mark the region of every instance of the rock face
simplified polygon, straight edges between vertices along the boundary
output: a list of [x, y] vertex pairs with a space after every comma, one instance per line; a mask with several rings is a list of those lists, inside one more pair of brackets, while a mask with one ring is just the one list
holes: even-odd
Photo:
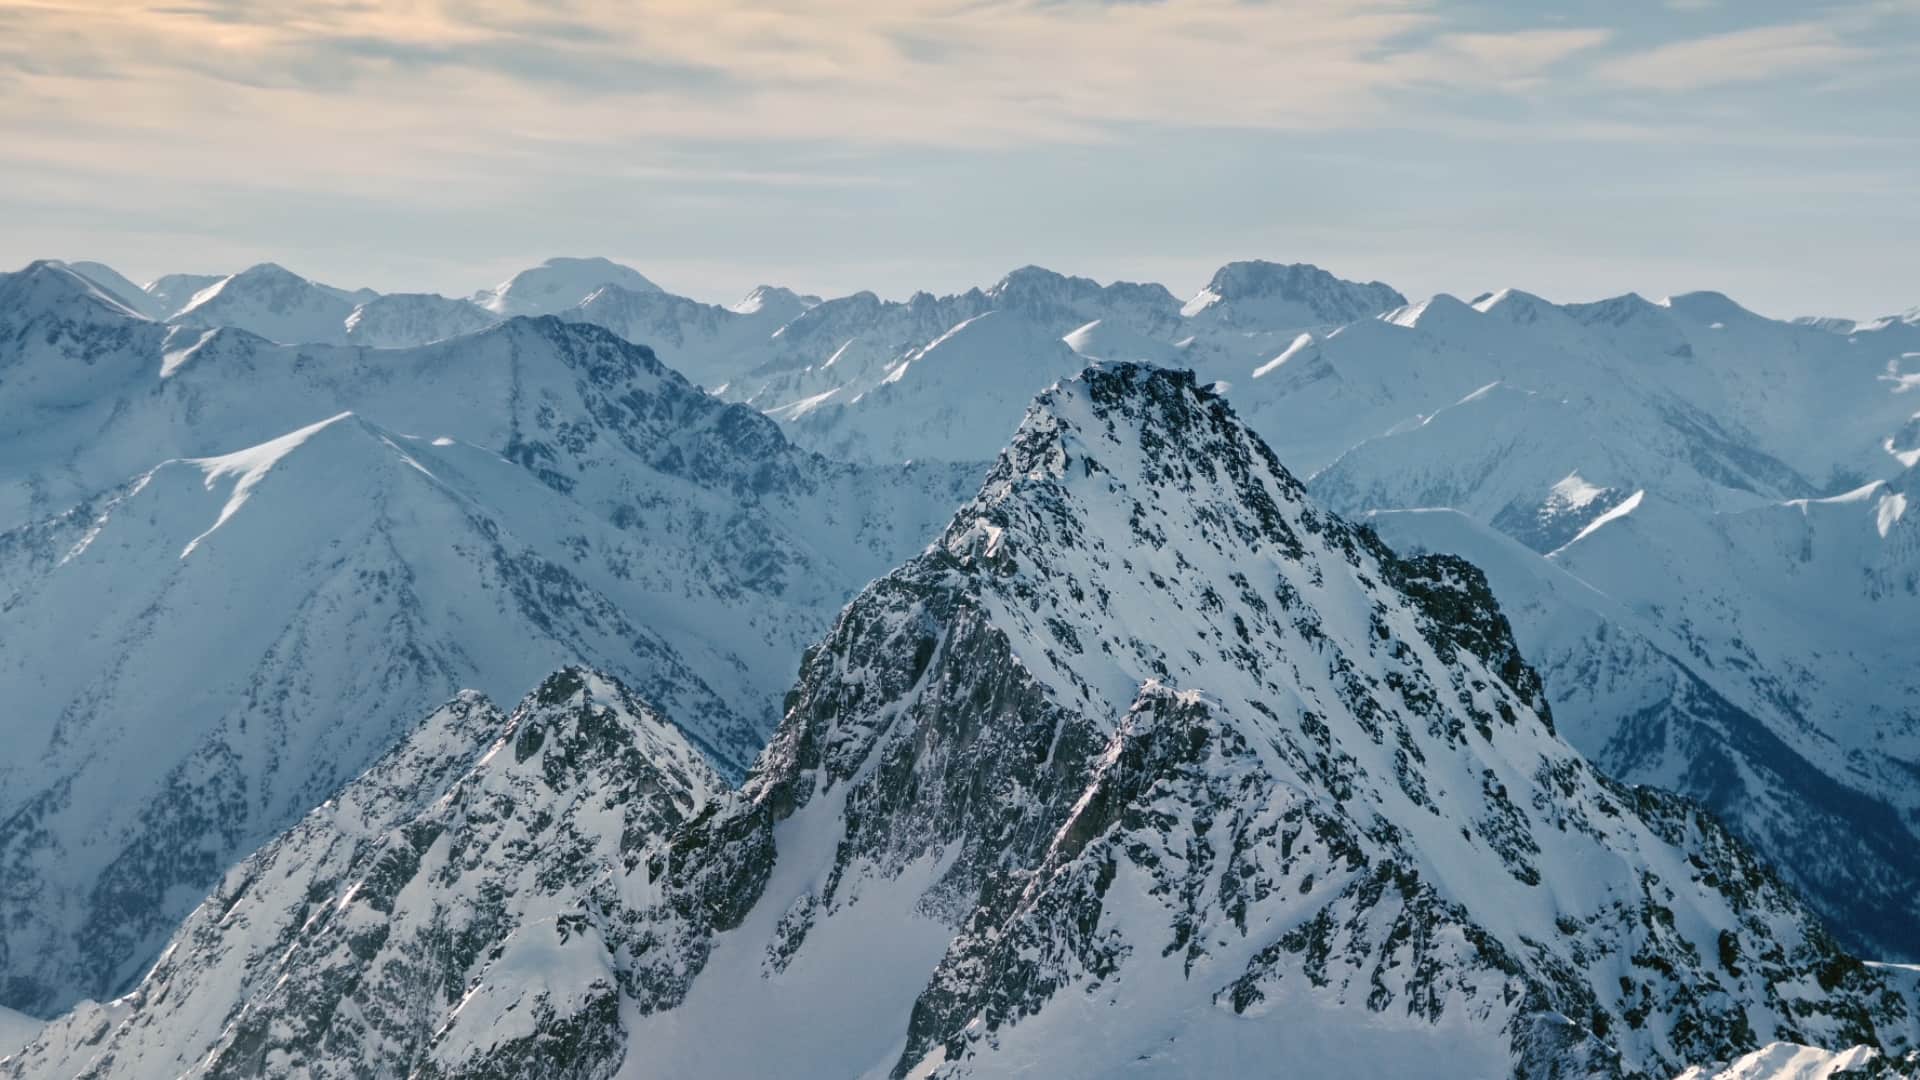
[[[1920, 961], [1920, 809], [1913, 780], [1920, 739], [1912, 704], [1920, 689], [1905, 628], [1920, 616], [1920, 548], [1911, 504], [1919, 442], [1911, 393], [1920, 347], [1897, 319], [1836, 332], [1764, 319], [1715, 294], [1557, 305], [1512, 289], [1464, 303], [1444, 297], [1305, 339], [1252, 380], [1235, 379], [1231, 400], [1325, 506], [1346, 515], [1380, 512], [1394, 546], [1455, 553], [1484, 564], [1571, 742], [1611, 776], [1679, 791], [1704, 803], [1790, 877], [1853, 950], [1890, 960]], [[1457, 510], [1465, 522], [1416, 510]]]
[[622, 941], [622, 896], [608, 870], [638, 865], [661, 836], [725, 798], [726, 784], [685, 736], [617, 683], [579, 668], [553, 674], [508, 717], [479, 695], [462, 695], [438, 710], [393, 751], [288, 832], [233, 869], [179, 931], [176, 942], [135, 993], [104, 1006], [86, 1005], [48, 1029], [28, 1053], [0, 1065], [6, 1076], [158, 1075], [328, 1077], [461, 1074], [470, 1063], [436, 1055], [449, 1028], [483, 1024], [492, 1069], [555, 1077], [622, 1040], [613, 973], [585, 961]]
[[[579, 1076], [1065, 1076], [1234, 1074], [1285, 1063], [1304, 1074], [1561, 1077], [1664, 1076], [1781, 1041], [1906, 1053], [1917, 1035], [1909, 973], [1860, 964], [1837, 947], [1786, 886], [1712, 819], [1679, 799], [1605, 780], [1555, 734], [1542, 690], [1478, 571], [1451, 556], [1401, 559], [1365, 530], [1320, 510], [1224, 402], [1185, 374], [1114, 364], [1043, 393], [975, 498], [926, 553], [868, 587], [807, 656], [778, 731], [737, 795], [660, 815], [660, 839], [624, 844], [631, 823], [604, 810], [587, 875], [560, 874], [552, 931], [504, 930], [492, 965], [434, 985], [433, 1009], [459, 1001], [424, 1049], [353, 1013], [325, 1028], [327, 1063], [375, 1062], [366, 1075]], [[16, 1077], [70, 1075], [67, 1055], [148, 1038], [151, 1049], [87, 1057], [98, 1077], [176, 1070], [280, 1076], [307, 1055], [223, 1051], [158, 1019], [172, 998], [151, 979], [115, 1014], [75, 1014], [4, 1066]], [[313, 1029], [312, 1012], [259, 981], [193, 1009], [278, 1038]], [[209, 915], [216, 898], [160, 965], [175, 973], [229, 964], [248, 933]], [[393, 910], [424, 911], [460, 892], [403, 865]], [[343, 927], [394, 925], [379, 908]], [[537, 843], [519, 855], [531, 868], [549, 865]], [[311, 902], [345, 914], [333, 888]]]

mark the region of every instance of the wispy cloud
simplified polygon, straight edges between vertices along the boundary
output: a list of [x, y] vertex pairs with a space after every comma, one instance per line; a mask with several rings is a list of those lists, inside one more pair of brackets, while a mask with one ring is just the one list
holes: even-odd
[[1393, 109], [1395, 92], [1433, 83], [1474, 91], [1533, 76], [1605, 35], [1591, 30], [1451, 31], [1428, 0], [1300, 0], [1285, 4], [1192, 0], [1118, 4], [1084, 0], [785, 0], [659, 0], [620, 9], [527, 0], [446, 0], [390, 5], [347, 0], [203, 0], [157, 7], [111, 0], [27, 1], [9, 14], [0, 72], [17, 89], [0, 102], [0, 119], [15, 125], [89, 124], [112, 128], [127, 139], [164, 130], [205, 141], [272, 136], [275, 131], [400, 145], [429, 132], [593, 142], [622, 137], [821, 138], [955, 145], [1106, 138], [1114, 125], [1142, 123], [1320, 129], [1363, 121]]
[[1596, 74], [1606, 80], [1637, 88], [1678, 91], [1775, 79], [1783, 76], [1835, 70], [1873, 57], [1873, 48], [1843, 40], [1832, 26], [1816, 23], [1798, 23], [1745, 29], [1702, 38], [1673, 42], [1615, 58], [1596, 67]]

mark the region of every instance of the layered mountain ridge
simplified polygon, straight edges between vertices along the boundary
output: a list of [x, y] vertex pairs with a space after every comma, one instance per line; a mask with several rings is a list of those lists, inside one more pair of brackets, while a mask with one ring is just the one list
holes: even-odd
[[241, 331], [183, 332], [144, 320], [50, 266], [0, 290], [46, 290], [56, 299], [23, 326], [0, 392], [6, 520], [0, 527], [0, 688], [13, 703], [0, 779], [0, 856], [15, 886], [0, 903], [0, 1001], [40, 1013], [117, 992], [146, 967], [180, 917], [232, 861], [289, 824], [393, 744], [403, 724], [462, 686], [504, 697], [566, 662], [587, 661], [642, 690], [735, 776], [763, 744], [798, 656], [857, 587], [922, 545], [975, 476], [962, 469], [867, 469], [830, 462], [789, 446], [772, 420], [703, 395], [645, 351], [593, 326], [520, 318], [472, 336], [408, 351], [274, 345]]
[[[867, 587], [805, 658], [777, 733], [736, 795], [723, 792], [672, 728], [614, 683], [574, 668], [546, 682], [501, 732], [497, 711], [461, 697], [345, 794], [229, 876], [131, 998], [61, 1019], [0, 1068], [12, 1076], [349, 1075], [359, 1062], [394, 1075], [670, 1075], [989, 1076], [1024, 1067], [1059, 1076], [1184, 1075], [1262, 1067], [1469, 1076], [1663, 1076], [1785, 1042], [1905, 1055], [1920, 1035], [1912, 978], [1850, 959], [1780, 879], [1710, 817], [1677, 798], [1607, 780], [1556, 735], [1544, 694], [1479, 571], [1451, 555], [1405, 559], [1314, 502], [1221, 398], [1184, 372], [1102, 364], [1040, 396], [980, 490], [925, 553]], [[366, 799], [401, 772], [420, 776], [410, 795]], [[485, 927], [490, 953], [463, 944], [462, 927]]]
[[[39, 1012], [125, 988], [220, 869], [340, 787], [435, 701], [466, 685], [505, 701], [560, 664], [584, 662], [653, 704], [728, 777], [738, 777], [771, 725], [795, 659], [857, 587], [919, 547], [1016, 426], [1030, 393], [1096, 359], [1196, 369], [1195, 395], [1222, 395], [1329, 510], [1367, 518], [1402, 552], [1460, 553], [1482, 567], [1565, 737], [1611, 776], [1695, 797], [1765, 855], [1788, 891], [1804, 892], [1847, 948], [1883, 959], [1918, 959], [1914, 694], [1906, 638], [1920, 584], [1910, 504], [1920, 443], [1913, 320], [1774, 322], [1715, 292], [1561, 305], [1517, 290], [1420, 302], [1304, 266], [1229, 264], [1186, 306], [1157, 285], [1103, 284], [1027, 266], [987, 290], [894, 303], [866, 294], [823, 301], [764, 286], [730, 309], [680, 298], [605, 260], [571, 260], [522, 276], [519, 303], [556, 311], [558, 321], [510, 319], [469, 300], [338, 291], [266, 266], [224, 279], [180, 274], [142, 289], [97, 263], [39, 264], [0, 279], [0, 597], [23, 631], [0, 633], [0, 665], [26, 693], [13, 725], [33, 750], [0, 772], [0, 852], [20, 883], [0, 946], [5, 998]], [[1166, 730], [1247, 739], [1245, 709], [1133, 657], [1128, 678], [1082, 692], [1113, 716], [1114, 775], [1217, 781], [1167, 748]], [[781, 1001], [795, 983], [748, 980], [743, 959], [718, 980], [617, 958], [622, 1032], [657, 1029], [629, 1014], [647, 994], [687, 995], [671, 1026], [702, 1027], [729, 997], [747, 1001], [804, 1057], [855, 1073], [907, 1065], [835, 1024], [804, 1024]], [[695, 898], [624, 909], [692, 952], [735, 957], [728, 934], [814, 941], [798, 971], [825, 987], [860, 924], [740, 909], [743, 931], [697, 916], [777, 861], [769, 838], [696, 872]], [[1764, 1043], [1813, 1041], [1847, 1062], [1846, 1035], [1795, 1008], [1748, 1017], [1755, 1039], [1627, 1037], [1628, 1072], [1715, 1061], [1743, 1079], [1799, 1055]], [[961, 998], [887, 1030], [984, 1060], [1104, 1027], [1097, 1015], [987, 1049], [936, 1034], [964, 1010], [992, 1032], [1021, 1022], [1004, 990], [982, 991], [969, 973]], [[922, 922], [872, 920], [928, 980], [944, 961], [985, 899]], [[1589, 1018], [1555, 1006], [1602, 1045], [1640, 1010], [1600, 993]], [[848, 1011], [882, 1014], [928, 989], [905, 975], [867, 987]], [[862, 889], [915, 909], [938, 888], [892, 867]], [[681, 1065], [773, 1066], [667, 1038]], [[1243, 1067], [1260, 1056], [1182, 1058], [1141, 1051], [1166, 1071]], [[1490, 994], [1473, 953], [1453, 952], [1456, 993]], [[141, 729], [133, 708], [151, 693], [185, 725]], [[904, 469], [811, 460], [788, 440], [845, 460], [955, 462]], [[1373, 863], [1427, 865], [1404, 843], [1363, 848]], [[1458, 897], [1460, 925], [1499, 931], [1477, 896]], [[851, 893], [787, 884], [772, 889], [831, 908]], [[1284, 770], [1234, 757], [1255, 786], [1285, 785]], [[753, 407], [722, 410], [666, 368], [685, 367], [691, 381]], [[1877, 1068], [1899, 1074], [1902, 1036], [1881, 1034]], [[955, 968], [971, 973], [1003, 947], [974, 942]], [[1710, 823], [1654, 831], [1725, 845]], [[1027, 847], [1022, 871], [1040, 879], [1049, 854]], [[1898, 997], [1905, 969], [1869, 968]], [[86, 635], [77, 611], [104, 612], [103, 633]], [[1135, 527], [1131, 514], [1088, 531], [1107, 537]], [[1807, 939], [1777, 955], [1838, 954]], [[737, 833], [748, 811], [714, 810]], [[1607, 805], [1638, 804], [1600, 781]], [[1490, 1046], [1470, 1023], [1459, 1046]]]

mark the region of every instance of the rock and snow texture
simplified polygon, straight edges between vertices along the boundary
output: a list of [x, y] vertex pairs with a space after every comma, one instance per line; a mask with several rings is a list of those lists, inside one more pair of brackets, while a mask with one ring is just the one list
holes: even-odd
[[[797, 441], [859, 460], [958, 459], [989, 456], [1017, 423], [1026, 398], [1089, 359], [1237, 370], [1271, 358], [1304, 327], [1319, 329], [1393, 309], [1405, 299], [1385, 286], [1347, 283], [1311, 266], [1236, 262], [1215, 275], [1215, 301], [1183, 305], [1163, 287], [1122, 282], [1105, 285], [1031, 266], [1014, 271], [991, 288], [941, 298], [922, 292], [899, 304], [864, 294], [824, 301], [783, 327], [762, 352], [766, 359], [725, 383], [724, 396], [754, 404], [790, 424]], [[940, 364], [915, 364], [937, 346], [945, 347]], [[934, 371], [953, 371], [943, 379], [926, 378]], [[963, 380], [970, 392], [955, 393], [954, 384]]]
[[149, 964], [168, 933], [228, 865], [319, 802], [394, 743], [409, 720], [463, 686], [508, 696], [566, 662], [594, 663], [657, 702], [736, 776], [763, 744], [801, 652], [863, 584], [924, 544], [979, 474], [960, 469], [850, 468], [792, 448], [765, 416], [704, 396], [648, 353], [596, 327], [521, 318], [464, 338], [408, 350], [276, 346], [236, 330], [188, 331], [141, 320], [62, 267], [45, 266], [0, 280], [0, 511], [0, 696], [11, 703], [0, 725], [0, 863], [11, 886], [0, 899], [0, 1002], [38, 1014], [119, 992]]
[[382, 295], [366, 290], [350, 292], [313, 282], [273, 264], [263, 264], [202, 287], [177, 311], [163, 312], [164, 304], [154, 300], [143, 313], [183, 328], [206, 331], [224, 328], [240, 329], [275, 342], [290, 344], [352, 344], [379, 347], [404, 347], [420, 345], [479, 330], [498, 321], [499, 316], [471, 302], [429, 294], [398, 293]]
[[1903, 1061], [1891, 1060], [1868, 1047], [1854, 1047], [1840, 1052], [1785, 1043], [1774, 1043], [1731, 1062], [1722, 1068], [1695, 1066], [1674, 1080], [1841, 1080], [1845, 1078], [1898, 1077], [1920, 1074], [1920, 1057], [1910, 1057]]
[[229, 276], [199, 291], [169, 321], [185, 326], [199, 328], [237, 327], [272, 341], [287, 343], [322, 343], [342, 340], [346, 320], [358, 304], [377, 298], [377, 294], [364, 290], [352, 292], [313, 282], [272, 263], [263, 263]]
[[929, 457], [952, 461], [988, 460], [1008, 441], [1036, 381], [1043, 385], [1078, 371], [1086, 362], [1058, 336], [1013, 312], [989, 311], [962, 322], [923, 347], [912, 350], [892, 364], [878, 383], [849, 396], [847, 390], [836, 390], [768, 411], [796, 440], [837, 458], [867, 461], [903, 461]]
[[434, 294], [388, 294], [361, 303], [346, 315], [342, 323], [339, 339], [349, 343], [379, 347], [405, 347], [427, 344], [483, 329], [497, 321], [496, 315], [467, 301], [451, 299]]
[[163, 319], [172, 313], [164, 300], [151, 294], [109, 266], [97, 262], [79, 261], [65, 264], [66, 268], [88, 280], [127, 308], [151, 319]]
[[478, 1035], [491, 1058], [515, 1062], [527, 1076], [563, 1075], [571, 1060], [619, 1039], [617, 984], [593, 956], [622, 940], [620, 870], [642, 863], [669, 830], [704, 813], [729, 790], [698, 748], [628, 689], [603, 676], [572, 667], [549, 677], [508, 717], [477, 694], [464, 694], [437, 710], [399, 745], [290, 830], [228, 872], [134, 993], [105, 1005], [87, 1004], [46, 1028], [28, 1052], [0, 1065], [5, 1076], [397, 1076], [462, 1072], [463, 1062], [445, 1034]]
[[[1477, 570], [1452, 557], [1399, 558], [1367, 532], [1321, 510], [1224, 403], [1184, 373], [1113, 364], [1043, 394], [974, 498], [926, 553], [868, 587], [807, 656], [778, 731], [737, 795], [662, 784], [673, 812], [635, 824], [633, 783], [690, 757], [664, 724], [641, 725], [645, 760], [595, 772], [594, 755], [508, 735], [471, 771], [401, 768], [461, 779], [418, 784], [391, 815], [363, 822], [356, 786], [228, 876], [133, 996], [66, 1016], [0, 1069], [12, 1076], [351, 1075], [365, 1062], [389, 1075], [582, 1076], [1192, 1076], [1288, 1068], [1306, 1075], [1665, 1077], [1781, 1042], [1907, 1054], [1917, 1034], [1912, 979], [1847, 957], [1778, 878], [1710, 818], [1676, 798], [1606, 780], [1555, 735], [1542, 692]], [[630, 700], [575, 669], [522, 706], [538, 715], [551, 699]], [[426, 734], [387, 760], [440, 760], [458, 738]], [[392, 783], [386, 763], [360, 784]]]
[[735, 309], [707, 304], [652, 289], [605, 285], [596, 288], [575, 304], [557, 313], [566, 320], [602, 325], [630, 341], [646, 344], [690, 380], [712, 390], [765, 361], [768, 343], [781, 328], [807, 308], [802, 300], [785, 291], [762, 287]]
[[1184, 308], [1158, 286], [1104, 285], [1027, 267], [988, 290], [890, 304], [865, 293], [812, 306], [776, 330], [732, 336], [712, 313], [654, 315], [675, 305], [654, 298], [640, 319], [607, 298], [571, 312], [688, 358], [704, 384], [769, 412], [797, 441], [836, 456], [880, 462], [985, 458], [1015, 422], [1025, 396], [1088, 357], [1190, 367], [1229, 392], [1240, 412], [1327, 505], [1344, 513], [1448, 507], [1567, 567], [1584, 558], [1583, 579], [1635, 613], [1659, 645], [1625, 656], [1606, 637], [1551, 638], [1542, 619], [1523, 620], [1522, 645], [1537, 656], [1580, 748], [1623, 777], [1675, 787], [1706, 802], [1786, 869], [1854, 946], [1897, 958], [1920, 957], [1920, 814], [1911, 780], [1920, 734], [1907, 703], [1920, 694], [1908, 657], [1920, 575], [1912, 548], [1909, 479], [1920, 457], [1920, 317], [1806, 325], [1763, 319], [1716, 292], [1562, 305], [1510, 288], [1464, 302], [1442, 295], [1414, 304], [1383, 284], [1345, 282], [1311, 266], [1230, 263]]
[[1285, 460], [1311, 471], [1310, 490], [1346, 513], [1451, 508], [1461, 515], [1389, 514], [1378, 521], [1396, 545], [1462, 554], [1485, 565], [1571, 741], [1614, 776], [1678, 790], [1703, 801], [1784, 870], [1854, 948], [1895, 959], [1920, 957], [1920, 816], [1912, 779], [1920, 741], [1911, 705], [1920, 692], [1911, 660], [1920, 608], [1920, 544], [1909, 516], [1920, 406], [1909, 390], [1916, 358], [1888, 324], [1846, 335], [1758, 318], [1716, 294], [1558, 306], [1509, 290], [1467, 305], [1444, 298], [1315, 339], [1281, 367], [1279, 393], [1241, 382], [1232, 395]]

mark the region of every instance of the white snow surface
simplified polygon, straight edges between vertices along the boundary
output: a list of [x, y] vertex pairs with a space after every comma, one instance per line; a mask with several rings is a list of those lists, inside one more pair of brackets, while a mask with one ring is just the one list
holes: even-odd
[[1786, 1043], [1775, 1043], [1744, 1056], [1720, 1069], [1697, 1066], [1689, 1069], [1674, 1080], [1826, 1080], [1869, 1065], [1882, 1055], [1871, 1048], [1862, 1046], [1840, 1051], [1832, 1051]]
[[0, 1059], [7, 1057], [27, 1045], [45, 1027], [45, 1021], [0, 1006]]

